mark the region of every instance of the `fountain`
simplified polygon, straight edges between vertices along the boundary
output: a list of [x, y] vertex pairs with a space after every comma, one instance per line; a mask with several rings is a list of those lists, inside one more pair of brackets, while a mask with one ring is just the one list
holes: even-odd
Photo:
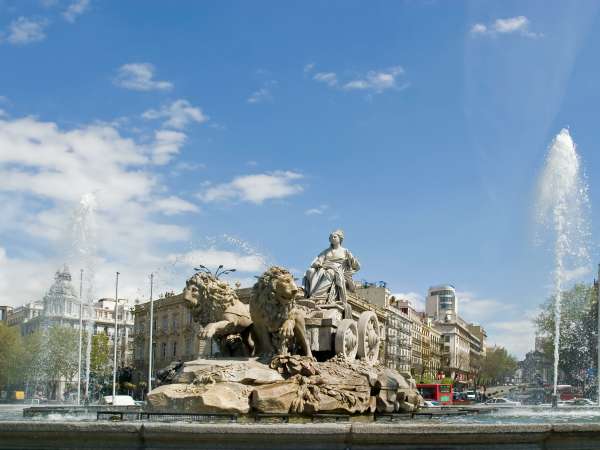
[[[90, 374], [92, 339], [95, 321], [93, 304], [94, 300], [94, 285], [97, 261], [96, 238], [95, 212], [97, 205], [95, 194], [87, 193], [82, 196], [79, 203], [73, 213], [71, 227], [71, 257], [82, 269], [80, 283], [80, 294], [81, 310], [86, 334], [85, 357], [85, 370], [84, 399], [89, 398]], [[85, 286], [85, 295], [83, 295], [82, 286]]]
[[[595, 448], [600, 432], [600, 410], [591, 408], [550, 408], [526, 407], [495, 411], [476, 407], [477, 414], [465, 417], [466, 411], [456, 408], [446, 416], [442, 414], [418, 415], [419, 398], [413, 380], [379, 364], [380, 332], [376, 315], [369, 311], [353, 312], [348, 301], [354, 294], [351, 275], [361, 268], [357, 259], [341, 245], [345, 235], [339, 229], [330, 235], [330, 246], [320, 253], [306, 272], [303, 289], [298, 287], [289, 271], [277, 266], [268, 268], [259, 278], [248, 301], [223, 279], [220, 271], [201, 270], [187, 280], [183, 295], [206, 336], [217, 341], [220, 356], [171, 364], [157, 376], [163, 384], [152, 387], [145, 410], [107, 411], [107, 417], [138, 415], [128, 423], [84, 422], [94, 418], [86, 407], [83, 416], [51, 416], [39, 421], [0, 422], [0, 448], [22, 445], [29, 433], [35, 433], [48, 448], [99, 448], [98, 431], [110, 447], [163, 448], [175, 445], [179, 448], [318, 448], [328, 444], [336, 448], [459, 448], [488, 449], [493, 442], [494, 448], [565, 448]], [[587, 192], [575, 146], [567, 130], [562, 130], [552, 142], [539, 183], [537, 218], [553, 234], [555, 319], [557, 331], [561, 315], [561, 293], [577, 264], [587, 263]], [[96, 259], [94, 228], [95, 201], [93, 195], [85, 195], [73, 217], [73, 257], [84, 268], [87, 304], [91, 307]], [[198, 255], [229, 256], [229, 252], [190, 252], [183, 257], [175, 257], [154, 275], [162, 285], [170, 286], [177, 271], [202, 263]], [[248, 416], [290, 417], [298, 423], [254, 423]], [[252, 256], [256, 253], [244, 242], [225, 235], [225, 241]], [[558, 349], [561, 339], [556, 331], [555, 346], [554, 394], [558, 380]], [[178, 423], [153, 423], [152, 414], [177, 417]], [[87, 319], [88, 340], [93, 332], [93, 318]], [[89, 343], [85, 369], [89, 381]], [[344, 415], [343, 423], [314, 423], [320, 420], [337, 422]], [[183, 424], [184, 419], [210, 423]], [[384, 416], [391, 421], [377, 423]]]
[[550, 145], [544, 168], [539, 178], [537, 208], [537, 221], [550, 230], [553, 239], [554, 255], [553, 293], [555, 297], [554, 308], [554, 364], [553, 387], [553, 405], [556, 408], [558, 376], [562, 293], [569, 272], [578, 267], [589, 265], [589, 256], [587, 248], [588, 231], [587, 210], [589, 206], [586, 184], [581, 174], [580, 161], [575, 145], [567, 129], [562, 129]]

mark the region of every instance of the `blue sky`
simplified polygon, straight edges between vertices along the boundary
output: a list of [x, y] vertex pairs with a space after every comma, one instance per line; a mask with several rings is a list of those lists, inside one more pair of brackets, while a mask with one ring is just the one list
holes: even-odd
[[[54, 271], [66, 260], [74, 270], [84, 264], [72, 245], [73, 212], [84, 194], [95, 194], [93, 225], [96, 296], [112, 296], [113, 273], [119, 269], [124, 295], [147, 297], [147, 274], [160, 271], [161, 289], [179, 289], [195, 263], [235, 265], [243, 285], [270, 263], [285, 265], [299, 275], [326, 245], [328, 232], [341, 226], [346, 233], [345, 245], [362, 261], [358, 279], [387, 282], [392, 292], [405, 294], [419, 304], [430, 285], [451, 282], [460, 292], [462, 316], [485, 325], [491, 341], [521, 355], [533, 345], [531, 316], [550, 291], [552, 255], [547, 245], [536, 246], [532, 215], [536, 183], [548, 146], [560, 129], [568, 126], [580, 153], [590, 187], [592, 237], [597, 235], [595, 174], [600, 172], [598, 119], [600, 115], [599, 2], [502, 1], [294, 2], [113, 2], [94, 0], [0, 1], [0, 201], [3, 211], [0, 227], [0, 303], [19, 304], [40, 298], [51, 282]], [[592, 263], [582, 279], [590, 281], [594, 277]], [[598, 247], [591, 246], [592, 262], [598, 261]]]

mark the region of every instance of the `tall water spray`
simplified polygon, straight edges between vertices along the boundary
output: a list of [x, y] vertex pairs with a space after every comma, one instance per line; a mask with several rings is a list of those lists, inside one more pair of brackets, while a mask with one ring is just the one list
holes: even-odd
[[72, 216], [72, 249], [73, 257], [80, 265], [83, 269], [83, 275], [84, 295], [82, 300], [85, 306], [84, 311], [85, 328], [86, 332], [85, 379], [84, 397], [89, 398], [90, 369], [91, 361], [92, 335], [94, 334], [95, 312], [93, 305], [94, 301], [94, 285], [97, 261], [96, 235], [95, 212], [97, 204], [94, 194], [88, 193], [82, 196]]
[[539, 178], [537, 208], [537, 220], [551, 232], [553, 242], [554, 262], [553, 285], [555, 300], [554, 318], [555, 322], [554, 339], [554, 366], [553, 393], [556, 398], [558, 377], [562, 292], [569, 279], [569, 274], [582, 267], [589, 266], [588, 242], [589, 230], [587, 217], [589, 206], [587, 185], [581, 173], [580, 160], [574, 143], [567, 129], [562, 129], [550, 145], [544, 168]]

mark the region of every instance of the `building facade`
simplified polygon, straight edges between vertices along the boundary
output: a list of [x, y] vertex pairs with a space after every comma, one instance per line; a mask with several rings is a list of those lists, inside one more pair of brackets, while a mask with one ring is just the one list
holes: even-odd
[[[84, 330], [92, 329], [93, 334], [106, 333], [112, 346], [114, 341], [115, 311], [115, 300], [103, 298], [91, 304], [81, 303], [75, 289], [72, 284], [72, 278], [69, 270], [66, 266], [56, 272], [54, 282], [41, 301], [37, 301], [15, 308], [8, 312], [7, 321], [8, 326], [18, 326], [22, 335], [27, 335], [38, 331], [43, 332], [54, 326], [69, 327], [79, 330], [80, 314], [82, 314]], [[118, 366], [123, 367], [131, 365], [133, 317], [129, 301], [125, 299], [118, 299], [118, 333], [119, 337]]]
[[[186, 361], [195, 359], [201, 356], [210, 356], [214, 350], [210, 342], [198, 337], [201, 328], [193, 319], [191, 309], [187, 307], [183, 294], [167, 295], [153, 301], [153, 332], [152, 341], [153, 377], [156, 372], [174, 361]], [[133, 352], [133, 363], [135, 370], [135, 375], [138, 380], [146, 380], [148, 375], [150, 343], [150, 301], [136, 305], [134, 311], [134, 322], [133, 333], [134, 337]]]
[[12, 307], [7, 305], [2, 305], [4, 306], [0, 306], [0, 323], [7, 324], [7, 318], [9, 313], [12, 312], [13, 308]]
[[411, 348], [410, 352], [411, 356], [411, 374], [417, 378], [420, 378], [423, 374], [423, 328], [420, 314], [409, 300], [401, 299], [398, 302], [398, 307], [408, 318], [410, 323], [411, 339]]
[[[402, 373], [410, 373], [411, 363], [411, 323], [407, 313], [400, 308], [396, 299], [385, 286], [379, 285], [371, 285], [365, 284], [356, 289], [356, 297], [361, 300], [361, 308], [354, 308], [361, 312], [365, 310], [364, 304], [376, 306], [375, 311], [380, 321], [382, 341], [382, 350], [380, 354], [380, 359], [384, 365], [397, 370]], [[354, 300], [355, 305], [358, 300]]]
[[433, 380], [440, 378], [442, 365], [442, 355], [443, 351], [442, 346], [442, 337], [440, 331], [435, 328], [433, 320], [431, 318], [427, 317], [425, 313], [420, 313], [421, 324], [421, 331], [422, 364], [421, 366], [422, 378], [425, 378]]
[[428, 293], [426, 301], [426, 315], [436, 321], [445, 321], [449, 315], [451, 319], [455, 319], [458, 315], [458, 301], [456, 295], [454, 286], [448, 284], [446, 285], [440, 285], [431, 287], [428, 289]]

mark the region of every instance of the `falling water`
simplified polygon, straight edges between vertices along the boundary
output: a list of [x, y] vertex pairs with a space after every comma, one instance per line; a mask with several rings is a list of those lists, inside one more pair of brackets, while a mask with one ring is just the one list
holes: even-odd
[[85, 315], [84, 315], [86, 336], [85, 355], [85, 380], [84, 397], [89, 397], [90, 370], [91, 360], [92, 337], [94, 333], [95, 311], [93, 306], [94, 300], [94, 284], [97, 262], [95, 212], [96, 208], [96, 199], [93, 194], [89, 193], [82, 196], [78, 205], [73, 214], [72, 221], [72, 236], [73, 256], [79, 263], [84, 271], [83, 284], [85, 288], [83, 298]]
[[273, 263], [273, 258], [249, 242], [237, 237], [226, 234], [215, 236], [209, 236], [189, 241], [185, 249], [179, 253], [169, 255], [166, 259], [166, 263], [154, 269], [154, 284], [156, 292], [164, 292], [168, 290], [179, 290], [189, 276], [192, 270], [200, 264], [206, 265], [209, 269], [214, 270], [222, 263], [226, 269], [236, 268], [236, 272], [226, 278], [231, 284], [241, 281], [242, 285], [255, 282], [254, 276], [258, 275]]
[[580, 160], [574, 143], [567, 129], [562, 129], [550, 145], [544, 168], [539, 179], [537, 206], [537, 220], [552, 232], [554, 251], [554, 264], [553, 285], [555, 300], [554, 318], [555, 322], [554, 349], [554, 395], [556, 395], [558, 376], [562, 292], [565, 284], [569, 279], [568, 274], [583, 266], [589, 265], [589, 258], [587, 248], [589, 229], [587, 218], [589, 206], [587, 190], [587, 186], [581, 173]]

